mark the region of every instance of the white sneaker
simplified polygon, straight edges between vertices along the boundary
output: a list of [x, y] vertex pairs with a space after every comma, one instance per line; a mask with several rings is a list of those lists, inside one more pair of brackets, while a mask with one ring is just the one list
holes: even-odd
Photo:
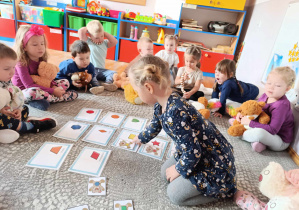
[[104, 86], [96, 86], [98, 87], [93, 87], [89, 89], [90, 92], [95, 95], [102, 93], [104, 90]]
[[0, 143], [11, 143], [17, 140], [18, 140], [19, 136], [20, 137], [19, 133], [13, 130], [7, 129], [2, 129], [4, 130], [0, 130]]

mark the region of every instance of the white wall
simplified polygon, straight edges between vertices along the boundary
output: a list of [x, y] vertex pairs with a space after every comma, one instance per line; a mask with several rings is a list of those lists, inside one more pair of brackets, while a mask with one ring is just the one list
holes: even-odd
[[259, 3], [255, 5], [251, 18], [244, 41], [245, 43], [242, 54], [239, 61], [237, 71], [237, 78], [242, 81], [252, 83], [260, 86], [264, 86], [261, 82], [264, 71], [266, 68], [275, 43], [276, 39], [281, 27], [288, 5], [291, 0], [271, 0]]

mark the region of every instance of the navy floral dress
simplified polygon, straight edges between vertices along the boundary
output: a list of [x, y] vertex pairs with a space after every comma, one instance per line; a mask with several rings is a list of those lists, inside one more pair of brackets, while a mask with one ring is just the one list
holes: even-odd
[[177, 93], [172, 93], [169, 98], [167, 104], [166, 110], [163, 114], [161, 104], [156, 103], [154, 109], [154, 116], [149, 126], [142, 132], [138, 136], [142, 143], [146, 143], [158, 135], [162, 128], [173, 140], [176, 146], [176, 150], [174, 157], [177, 162], [175, 168], [185, 179], [189, 179], [196, 189], [206, 196], [218, 198], [223, 198], [232, 197], [236, 191], [236, 179], [235, 177], [236, 171], [234, 163], [233, 148], [231, 145], [219, 131], [214, 124], [204, 119], [198, 111], [184, 99], [180, 97]]

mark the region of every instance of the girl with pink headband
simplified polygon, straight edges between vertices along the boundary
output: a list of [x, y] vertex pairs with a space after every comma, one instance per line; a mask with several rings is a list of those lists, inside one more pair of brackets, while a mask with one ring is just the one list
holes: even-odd
[[71, 90], [67, 90], [70, 85], [67, 79], [53, 80], [50, 88], [41, 86], [35, 83], [31, 77], [31, 75], [38, 75], [38, 68], [41, 61], [47, 62], [48, 55], [47, 52], [47, 44], [43, 29], [36, 25], [22, 25], [18, 30], [16, 36], [15, 42], [15, 46], [18, 57], [18, 62], [15, 68], [15, 74], [12, 79], [12, 83], [17, 86], [21, 89], [23, 93], [25, 98], [25, 102], [31, 106], [37, 108], [41, 110], [47, 110], [51, 102], [52, 103], [66, 101], [71, 101], [78, 97], [78, 92]]

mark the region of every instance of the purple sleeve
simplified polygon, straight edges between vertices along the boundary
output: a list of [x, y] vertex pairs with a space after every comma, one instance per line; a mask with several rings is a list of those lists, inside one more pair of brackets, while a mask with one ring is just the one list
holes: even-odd
[[28, 67], [24, 66], [17, 65], [15, 68], [15, 69], [18, 73], [20, 79], [25, 88], [38, 87], [47, 92], [51, 94], [53, 94], [54, 89], [52, 88], [48, 88], [35, 84], [29, 73]]
[[284, 122], [285, 122], [288, 110], [286, 108], [287, 106], [283, 103], [281, 103], [277, 106], [273, 107], [273, 108], [271, 111], [271, 116], [270, 123], [268, 124], [262, 124], [256, 121], [254, 121], [252, 120], [249, 125], [252, 128], [261, 128], [267, 131], [273, 135], [276, 135], [280, 130]]

